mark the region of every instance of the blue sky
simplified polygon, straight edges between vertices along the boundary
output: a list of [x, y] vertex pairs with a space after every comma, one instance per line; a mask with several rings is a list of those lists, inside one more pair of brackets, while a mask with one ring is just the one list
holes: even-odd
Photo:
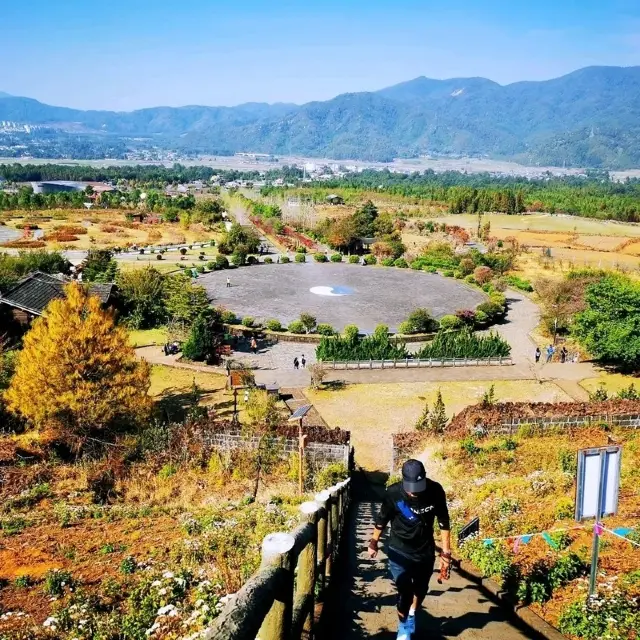
[[147, 106], [196, 104], [231, 105], [247, 101], [296, 102], [327, 99], [343, 92], [373, 90], [422, 75], [435, 78], [484, 76], [501, 83], [551, 78], [588, 65], [640, 65], [640, 2], [636, 0], [445, 0], [340, 0], [246, 0], [238, 2], [211, 0], [116, 0], [90, 3], [78, 0], [6, 0], [0, 14], [0, 91], [32, 97], [48, 103], [74, 107], [128, 110]]

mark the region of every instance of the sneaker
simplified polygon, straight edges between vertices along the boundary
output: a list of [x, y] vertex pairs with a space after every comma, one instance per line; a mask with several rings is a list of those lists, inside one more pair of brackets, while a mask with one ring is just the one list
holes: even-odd
[[398, 626], [398, 630], [396, 640], [410, 640], [411, 634], [410, 628], [407, 620], [406, 622], [399, 621]]
[[416, 630], [416, 618], [415, 613], [409, 613], [405, 625], [411, 638], [415, 634]]

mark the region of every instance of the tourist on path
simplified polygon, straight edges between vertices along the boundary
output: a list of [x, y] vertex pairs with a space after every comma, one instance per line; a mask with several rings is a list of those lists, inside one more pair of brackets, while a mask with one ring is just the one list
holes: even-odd
[[299, 361], [297, 357], [294, 357], [294, 362], [293, 360], [294, 368], [294, 369], [298, 370], [299, 368]]
[[231, 287], [230, 277], [227, 277], [226, 280], [226, 287], [229, 288]]
[[538, 363], [539, 363], [541, 356], [541, 351], [539, 347], [536, 347], [535, 354], [535, 362]]
[[302, 354], [301, 360], [301, 364], [303, 369], [306, 368], [306, 360], [304, 354]]
[[561, 363], [565, 363], [567, 359], [568, 352], [565, 346], [563, 346], [560, 352]]
[[547, 348], [546, 351], [546, 362], [549, 363], [552, 361], [553, 356], [555, 352], [555, 350], [554, 346], [550, 344]]
[[251, 338], [251, 342], [250, 344], [251, 350], [254, 355], [257, 354], [257, 342], [254, 336]]
[[373, 559], [377, 556], [380, 538], [388, 523], [391, 523], [388, 547], [389, 568], [398, 592], [397, 608], [399, 621], [397, 640], [409, 640], [416, 632], [415, 614], [426, 596], [435, 560], [434, 522], [437, 518], [442, 536], [442, 551], [440, 555], [440, 580], [449, 580], [451, 563], [450, 523], [445, 492], [440, 484], [427, 478], [423, 463], [411, 458], [402, 466], [402, 481], [387, 487], [368, 548], [369, 557]]

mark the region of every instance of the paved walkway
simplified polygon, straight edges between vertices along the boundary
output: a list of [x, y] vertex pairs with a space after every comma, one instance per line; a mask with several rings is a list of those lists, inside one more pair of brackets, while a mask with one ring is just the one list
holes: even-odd
[[[380, 505], [376, 494], [360, 497], [352, 510], [348, 536], [345, 542], [344, 555], [339, 564], [342, 570], [334, 582], [334, 591], [325, 609], [327, 621], [319, 637], [328, 640], [356, 640], [363, 639], [392, 640], [396, 638], [397, 624], [395, 589], [388, 572], [385, 554], [382, 550], [376, 560], [369, 560], [366, 549], [373, 527], [373, 519]], [[436, 581], [435, 567], [430, 591], [418, 616], [416, 639], [443, 640], [453, 638], [460, 640], [523, 640], [536, 637], [507, 612], [489, 599], [478, 586], [453, 571], [449, 581], [440, 586]]]

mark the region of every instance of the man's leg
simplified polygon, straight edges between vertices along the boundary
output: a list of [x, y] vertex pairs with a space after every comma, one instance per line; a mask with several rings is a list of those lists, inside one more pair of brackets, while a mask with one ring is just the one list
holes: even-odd
[[389, 567], [392, 574], [397, 591], [397, 608], [399, 620], [402, 622], [406, 621], [413, 599], [413, 589], [411, 575], [403, 566], [389, 559]]
[[416, 629], [415, 622], [415, 616], [428, 592], [429, 584], [433, 571], [435, 561], [435, 557], [432, 557], [425, 562], [417, 563], [411, 567], [411, 571], [412, 591], [413, 597], [408, 619], [411, 632], [413, 635]]

